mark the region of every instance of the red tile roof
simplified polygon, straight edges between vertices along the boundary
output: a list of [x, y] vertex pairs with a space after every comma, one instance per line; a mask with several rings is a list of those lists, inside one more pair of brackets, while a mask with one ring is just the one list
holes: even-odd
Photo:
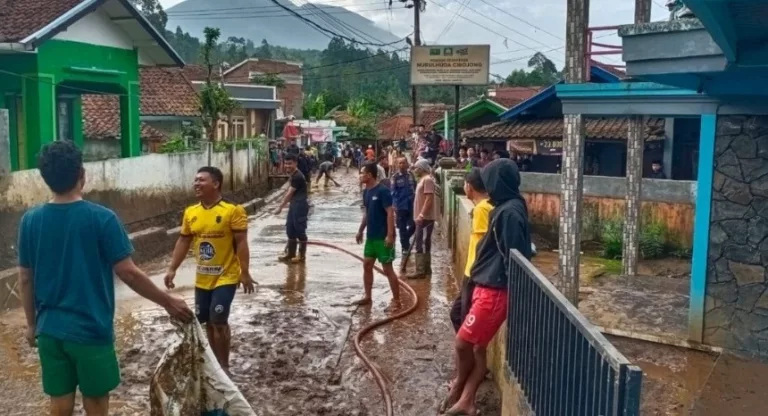
[[[558, 139], [563, 137], [563, 118], [536, 119], [528, 120], [516, 119], [510, 122], [504, 121], [498, 122], [464, 132], [462, 136], [469, 140], [498, 140], [521, 139]], [[629, 120], [625, 117], [610, 118], [586, 118], [586, 137], [592, 139], [626, 140]], [[646, 141], [661, 140], [665, 139], [664, 124], [664, 119], [658, 118], [650, 118], [647, 120]]]
[[445, 114], [445, 111], [450, 111], [454, 107], [449, 105], [441, 104], [431, 104], [429, 105], [420, 105], [419, 109], [420, 109], [419, 123], [425, 126], [430, 126], [435, 122], [444, 118]]
[[412, 116], [406, 115], [396, 115], [378, 123], [377, 129], [379, 133], [379, 139], [386, 140], [399, 140], [408, 138], [410, 135], [410, 129], [413, 124], [413, 120]]
[[507, 109], [509, 109], [524, 101], [524, 100], [519, 99], [512, 97], [489, 97], [488, 99], [498, 104]]
[[172, 116], [195, 117], [200, 115], [200, 103], [198, 95], [192, 86], [179, 69], [174, 69], [154, 67], [144, 67], [140, 71], [141, 107], [140, 111], [141, 115], [150, 116]]
[[[140, 69], [140, 115], [145, 116], [198, 117], [200, 113], [198, 96], [192, 86], [178, 69], [149, 67]], [[120, 118], [119, 101], [116, 95], [87, 95], [82, 96], [84, 129], [85, 137], [100, 139], [119, 136]], [[164, 138], [164, 134], [143, 123], [141, 129], [142, 139], [157, 139]]]
[[0, 42], [17, 42], [36, 32], [83, 1], [84, 0], [0, 0]]
[[[207, 67], [203, 65], [185, 65], [182, 71], [185, 77], [190, 81], [205, 81], [207, 78]], [[214, 68], [212, 79], [217, 80], [219, 79], [219, 72]]]
[[516, 100], [519, 102], [526, 100], [540, 91], [543, 87], [534, 86], [530, 87], [501, 87], [489, 89], [489, 97], [498, 103], [497, 99], [508, 100]]
[[[84, 136], [89, 139], [103, 140], [104, 139], [115, 139], [120, 137], [120, 113], [118, 96], [112, 95], [82, 95], [83, 127]], [[142, 140], [164, 140], [168, 137], [163, 133], [142, 122], [140, 126], [141, 132], [140, 136]]]

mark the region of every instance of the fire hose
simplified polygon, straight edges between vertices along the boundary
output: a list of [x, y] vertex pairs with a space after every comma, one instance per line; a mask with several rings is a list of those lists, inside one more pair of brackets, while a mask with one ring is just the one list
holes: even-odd
[[[356, 335], [354, 339], [354, 347], [357, 355], [369, 370], [373, 376], [382, 394], [386, 409], [386, 416], [394, 416], [393, 401], [386, 380], [380, 371], [366, 355], [361, 347], [361, 341], [368, 333], [377, 328], [402, 318], [410, 314], [415, 311], [419, 303], [419, 299], [415, 291], [406, 282], [399, 280], [400, 286], [411, 295], [414, 301], [412, 305], [406, 309], [396, 314], [374, 322], [362, 328]], [[350, 251], [332, 244], [323, 242], [311, 241], [306, 244], [330, 248], [342, 252], [363, 262], [364, 258]], [[383, 269], [377, 266], [373, 266], [375, 270], [382, 275], [386, 275]]]

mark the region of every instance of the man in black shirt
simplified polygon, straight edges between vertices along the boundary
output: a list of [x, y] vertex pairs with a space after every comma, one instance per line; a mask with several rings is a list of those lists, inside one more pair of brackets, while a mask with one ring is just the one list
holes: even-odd
[[296, 161], [297, 163], [297, 168], [303, 175], [305, 179], [308, 191], [311, 184], [311, 173], [312, 169], [310, 156], [306, 152], [304, 148], [300, 148]]
[[286, 223], [286, 232], [288, 239], [288, 244], [287, 249], [283, 256], [278, 257], [280, 261], [290, 261], [294, 263], [299, 263], [304, 261], [306, 256], [306, 250], [307, 236], [306, 232], [308, 219], [309, 205], [307, 198], [307, 193], [309, 184], [304, 175], [297, 167], [298, 157], [292, 154], [285, 155], [285, 167], [287, 172], [290, 176], [290, 186], [280, 206], [275, 210], [274, 214], [279, 215], [284, 207], [289, 204], [289, 208]]

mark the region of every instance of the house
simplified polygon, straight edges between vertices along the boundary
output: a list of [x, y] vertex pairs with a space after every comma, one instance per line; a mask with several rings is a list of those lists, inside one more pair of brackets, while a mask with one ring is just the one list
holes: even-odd
[[413, 124], [413, 118], [409, 115], [399, 114], [381, 121], [377, 124], [378, 140], [395, 141], [411, 139], [411, 132]]
[[303, 86], [302, 63], [298, 62], [265, 59], [249, 58], [235, 65], [223, 72], [222, 79], [225, 83], [238, 84], [251, 84], [257, 76], [276, 76], [284, 82], [285, 86], [277, 90], [277, 98], [280, 102], [280, 108], [283, 114], [277, 118], [287, 117], [292, 115], [297, 118], [302, 118], [303, 100]]
[[[555, 173], [560, 171], [560, 161], [562, 153], [563, 121], [562, 106], [556, 94], [556, 84], [541, 90], [526, 100], [499, 114], [500, 121], [466, 131], [461, 136], [469, 144], [480, 144], [490, 150], [507, 150], [514, 153], [531, 155], [533, 160], [531, 167], [535, 172]], [[625, 118], [617, 117], [594, 117], [586, 121], [585, 173], [604, 176], [624, 176], [626, 167], [626, 140], [628, 124]], [[664, 158], [664, 142], [666, 138], [665, 118], [649, 118], [646, 122], [645, 174], [649, 175], [651, 171], [651, 161]], [[591, 68], [591, 78], [594, 83], [617, 83], [620, 79], [616, 74], [594, 64]], [[487, 104], [475, 103], [475, 114], [483, 108], [492, 107], [484, 112], [488, 114], [499, 110]], [[472, 107], [464, 111], [469, 115]]]
[[588, 117], [656, 117], [686, 119], [697, 128], [690, 132], [697, 140], [695, 211], [689, 306], [687, 327], [689, 340], [716, 346], [750, 355], [768, 356], [768, 280], [765, 275], [768, 264], [768, 133], [768, 30], [759, 17], [768, 14], [768, 3], [727, 0], [685, 0], [686, 4], [697, 18], [623, 26], [620, 30], [627, 75], [633, 78], [610, 84], [563, 84], [557, 86], [557, 94], [566, 116], [581, 115]]
[[[215, 136], [216, 140], [253, 138], [263, 134], [274, 137], [273, 131], [277, 112], [281, 102], [277, 99], [277, 87], [249, 84], [239, 84], [223, 83], [224, 87], [232, 98], [239, 105], [230, 116], [222, 114], [218, 122], [217, 132]], [[205, 81], [192, 81], [193, 88], [199, 93], [205, 85]], [[230, 132], [230, 120], [232, 129]]]
[[9, 109], [11, 164], [13, 170], [35, 168], [36, 156], [41, 146], [54, 140], [70, 140], [83, 147], [82, 114], [82, 94], [104, 94], [116, 96], [120, 111], [120, 154], [123, 158], [141, 155], [139, 110], [140, 104], [139, 67], [180, 67], [185, 65], [178, 55], [145, 18], [126, 0], [0, 0], [0, 108]]
[[[498, 120], [498, 116], [516, 104], [520, 103], [523, 99], [519, 100], [516, 98], [509, 97], [505, 98], [488, 96], [490, 97], [483, 97], [464, 106], [459, 109], [459, 125], [460, 131], [477, 128], [494, 122]], [[448, 115], [447, 122], [449, 131], [445, 132], [446, 117], [443, 117], [433, 122], [429, 127], [440, 132], [446, 137], [452, 137], [455, 114], [452, 110]], [[528, 89], [528, 98], [537, 91], [533, 89]]]
[[[172, 68], [148, 67], [140, 69], [140, 135], [143, 153], [156, 151], [159, 145], [172, 136], [181, 134], [184, 124], [199, 121], [200, 113], [200, 104], [198, 95], [180, 69]], [[119, 157], [120, 121], [119, 101], [117, 97], [109, 95], [83, 94], [82, 99], [82, 119], [84, 135], [84, 156], [88, 161], [115, 157]]]

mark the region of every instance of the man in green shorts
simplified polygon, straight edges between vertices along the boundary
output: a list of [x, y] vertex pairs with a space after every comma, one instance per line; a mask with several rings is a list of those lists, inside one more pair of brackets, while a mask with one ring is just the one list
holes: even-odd
[[376, 260], [380, 263], [388, 278], [393, 297], [390, 311], [398, 310], [401, 306], [399, 292], [399, 282], [392, 265], [395, 258], [395, 218], [390, 189], [378, 181], [378, 165], [374, 162], [367, 162], [360, 172], [360, 181], [364, 188], [363, 197], [364, 215], [355, 240], [360, 244], [363, 240], [363, 232], [367, 230], [364, 249], [364, 279], [365, 297], [354, 304], [361, 305], [367, 305], [372, 302], [373, 270]]
[[82, 199], [85, 176], [81, 151], [69, 141], [56, 141], [42, 148], [38, 163], [41, 175], [53, 194], [51, 201], [28, 211], [20, 221], [18, 241], [19, 286], [27, 324], [26, 340], [33, 346], [37, 345], [41, 364], [43, 390], [50, 398], [50, 416], [71, 416], [74, 410], [76, 389], [82, 392], [84, 410], [88, 416], [107, 416], [109, 411], [109, 393], [120, 384], [120, 371], [114, 345], [114, 321], [115, 302], [113, 272], [128, 286], [141, 296], [165, 308], [171, 316], [185, 322], [191, 321], [195, 315], [183, 300], [160, 289], [132, 261], [133, 248], [120, 221], [113, 211]]

